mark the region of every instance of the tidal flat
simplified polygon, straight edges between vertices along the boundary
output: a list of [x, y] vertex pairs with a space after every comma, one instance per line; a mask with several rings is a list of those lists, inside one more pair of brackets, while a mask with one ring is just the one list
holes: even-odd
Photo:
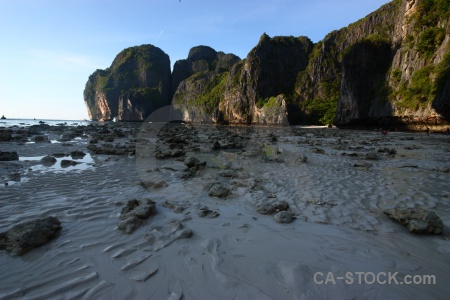
[[[450, 259], [450, 136], [440, 133], [391, 132], [293, 127], [242, 127], [181, 124], [149, 124], [105, 123], [89, 125], [21, 126], [1, 128], [1, 152], [16, 152], [19, 158], [0, 162], [0, 232], [5, 232], [18, 224], [40, 218], [55, 217], [62, 223], [58, 236], [20, 256], [0, 250], [0, 299], [284, 299], [446, 299], [450, 293], [448, 265]], [[418, 234], [383, 213], [394, 208], [420, 210], [435, 214], [442, 222], [442, 234]], [[351, 283], [336, 279], [324, 284], [329, 271], [336, 277], [344, 277], [348, 272], [397, 273], [398, 284], [355, 280]], [[433, 275], [436, 284], [400, 284], [406, 275]]]

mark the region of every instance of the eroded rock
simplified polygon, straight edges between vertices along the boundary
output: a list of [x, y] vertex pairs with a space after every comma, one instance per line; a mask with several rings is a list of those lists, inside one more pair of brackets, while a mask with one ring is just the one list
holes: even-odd
[[279, 223], [286, 224], [290, 223], [293, 221], [293, 217], [291, 212], [287, 211], [281, 211], [277, 213], [273, 216], [273, 217], [275, 221]]
[[146, 219], [147, 219], [151, 216], [156, 214], [156, 207], [155, 202], [149, 199], [141, 200], [132, 199], [128, 201], [122, 209], [120, 216], [121, 220], [118, 225], [118, 229], [123, 231], [127, 233], [131, 233], [144, 224]]
[[443, 228], [443, 224], [441, 219], [433, 212], [420, 208], [394, 208], [384, 210], [383, 213], [393, 220], [407, 227], [409, 231], [414, 233], [421, 234], [442, 234]]
[[56, 217], [48, 217], [44, 219], [38, 219], [16, 225], [11, 229], [5, 232], [0, 233], [0, 249], [5, 250], [14, 255], [20, 256], [35, 248], [43, 245], [52, 239], [56, 237], [61, 228], [61, 223]]
[[267, 202], [260, 204], [256, 205], [257, 211], [258, 213], [266, 215], [270, 215], [281, 211], [286, 211], [289, 209], [289, 205], [287, 202], [283, 201], [279, 201], [275, 202]]
[[214, 183], [210, 189], [209, 190], [208, 195], [212, 197], [224, 198], [228, 196], [230, 194], [230, 190], [224, 184], [220, 183]]

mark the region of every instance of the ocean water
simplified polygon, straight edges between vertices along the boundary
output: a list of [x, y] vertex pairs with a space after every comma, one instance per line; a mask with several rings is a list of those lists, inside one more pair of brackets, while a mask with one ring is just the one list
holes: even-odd
[[44, 123], [52, 126], [61, 125], [70, 126], [87, 125], [95, 123], [99, 123], [95, 121], [81, 120], [64, 120], [42, 119], [23, 119], [19, 118], [13, 119], [6, 118], [8, 119], [0, 119], [0, 127], [11, 127], [15, 126], [20, 127], [25, 127], [34, 125], [38, 125]]

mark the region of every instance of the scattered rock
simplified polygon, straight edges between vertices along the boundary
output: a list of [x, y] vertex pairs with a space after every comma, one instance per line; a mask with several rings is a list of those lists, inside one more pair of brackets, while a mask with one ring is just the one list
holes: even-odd
[[368, 169], [372, 167], [372, 164], [365, 163], [361, 164], [357, 164], [359, 163], [355, 164], [354, 163], [353, 167], [360, 168], [364, 168]]
[[377, 160], [378, 158], [378, 157], [377, 153], [373, 152], [370, 152], [365, 154], [365, 159], [370, 160]]
[[216, 141], [213, 143], [212, 149], [217, 150], [218, 150], [222, 147], [221, 146], [220, 142]]
[[200, 160], [196, 159], [198, 158], [192, 157], [186, 157], [184, 161], [184, 163], [187, 167], [191, 168], [196, 166], [200, 164]]
[[223, 170], [218, 173], [219, 176], [223, 177], [232, 178], [237, 177], [237, 175], [235, 171], [231, 170]]
[[139, 201], [134, 199], [128, 201], [122, 209], [120, 216], [121, 220], [118, 225], [118, 229], [123, 231], [127, 233], [131, 233], [144, 224], [145, 220], [151, 216], [156, 214], [156, 209], [155, 202], [149, 199]]
[[208, 196], [215, 197], [224, 198], [228, 196], [230, 192], [230, 190], [221, 183], [214, 183], [211, 188], [210, 187], [208, 194], [210, 195]]
[[42, 165], [46, 166], [50, 166], [54, 165], [57, 161], [57, 159], [55, 157], [51, 156], [44, 156], [40, 161]]
[[176, 161], [172, 161], [174, 162], [170, 162], [161, 166], [160, 169], [165, 169], [174, 171], [178, 171], [182, 172], [184, 171], [188, 171], [188, 167], [182, 162]]
[[21, 174], [19, 173], [13, 173], [8, 176], [9, 178], [9, 180], [17, 182], [20, 182], [21, 180]]
[[306, 158], [308, 157], [302, 154], [299, 154], [297, 157], [296, 161], [299, 163], [306, 163], [308, 158]]
[[216, 211], [211, 210], [206, 207], [204, 207], [200, 209], [198, 213], [198, 216], [201, 217], [215, 218], [219, 216], [220, 214]]
[[114, 155], [123, 156], [134, 155], [135, 153], [135, 147], [130, 145], [131, 146], [114, 147], [113, 145], [109, 144], [104, 144], [100, 146], [98, 146], [94, 144], [91, 144], [87, 146], [88, 150], [92, 151], [95, 154]]
[[325, 151], [323, 149], [319, 148], [313, 148], [311, 151], [314, 153], [321, 154], [325, 154]]
[[157, 189], [165, 187], [169, 186], [168, 185], [164, 180], [160, 180], [156, 181], [146, 180], [141, 182], [141, 185], [146, 188]]
[[70, 153], [70, 154], [73, 160], [74, 159], [82, 159], [86, 154], [86, 153], [80, 150], [76, 150], [71, 152]]
[[76, 135], [74, 133], [70, 132], [69, 133], [65, 133], [60, 137], [59, 141], [62, 142], [66, 142], [70, 141], [76, 137]]
[[257, 149], [252, 149], [248, 150], [242, 153], [241, 155], [245, 157], [256, 157], [260, 155], [261, 154], [261, 150]]
[[382, 212], [395, 221], [407, 227], [410, 232], [421, 234], [442, 234], [443, 228], [443, 224], [441, 219], [433, 212], [420, 208], [395, 208], [391, 209], [387, 209]]
[[3, 142], [7, 142], [12, 141], [12, 133], [9, 131], [4, 130], [0, 130], [0, 141]]
[[168, 208], [174, 212], [177, 213], [182, 213], [185, 209], [186, 208], [180, 205], [176, 205], [168, 201], [166, 201], [161, 205], [164, 207]]
[[17, 152], [4, 152], [0, 151], [0, 161], [12, 161], [19, 160], [19, 156], [18, 156]]
[[283, 201], [279, 201], [277, 202], [267, 202], [260, 204], [256, 205], [257, 212], [264, 215], [269, 215], [282, 211], [286, 211], [289, 209], [289, 205], [287, 202]]
[[395, 149], [386, 148], [382, 148], [377, 151], [379, 153], [384, 153], [389, 155], [393, 155], [392, 156], [396, 154], [397, 152], [397, 150]]
[[273, 216], [273, 217], [275, 221], [279, 223], [286, 224], [290, 223], [293, 221], [293, 217], [291, 212], [285, 211], [281, 211], [277, 213]]
[[61, 166], [62, 168], [66, 168], [70, 166], [74, 166], [78, 164], [78, 162], [71, 160], [62, 160], [61, 162]]
[[326, 201], [322, 201], [314, 199], [315, 200], [308, 200], [307, 203], [309, 205], [311, 204], [325, 207], [330, 208], [336, 206], [337, 204], [333, 202]]
[[56, 217], [49, 217], [44, 219], [38, 219], [20, 224], [5, 232], [0, 233], [0, 249], [5, 250], [11, 254], [19, 256], [23, 255], [29, 251], [46, 243], [50, 240], [56, 237], [61, 228], [61, 223]]
[[39, 136], [34, 136], [31, 140], [36, 143], [51, 143], [51, 142], [48, 137], [49, 136], [41, 135], [37, 135]]

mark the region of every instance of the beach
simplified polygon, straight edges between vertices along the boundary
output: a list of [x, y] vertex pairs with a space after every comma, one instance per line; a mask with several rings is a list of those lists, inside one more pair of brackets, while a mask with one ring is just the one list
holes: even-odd
[[[20, 160], [0, 161], [0, 232], [5, 232], [17, 224], [38, 218], [53, 216], [60, 220], [62, 228], [57, 237], [19, 257], [0, 250], [0, 299], [321, 299], [446, 299], [450, 293], [448, 265], [450, 261], [450, 136], [442, 133], [390, 132], [330, 128], [276, 127], [244, 127], [180, 124], [124, 123], [63, 123], [59, 124], [18, 124], [1, 128], [11, 134], [11, 140], [0, 142], [1, 152], [17, 152]], [[438, 235], [414, 234], [382, 212], [396, 207], [428, 210], [436, 214], [443, 222], [443, 233]], [[147, 200], [153, 201], [156, 212], [137, 223], [127, 223], [130, 233], [119, 229], [129, 217], [124, 210], [134, 198], [140, 206]], [[362, 282], [356, 272], [368, 274], [396, 273], [397, 282], [371, 282], [372, 275], [364, 276]], [[434, 275], [435, 284], [402, 284], [406, 275], [415, 276]], [[52, 165], [41, 162], [44, 156], [56, 157]], [[326, 281], [330, 272], [336, 279]], [[336, 277], [349, 278], [351, 273], [353, 282]]]

